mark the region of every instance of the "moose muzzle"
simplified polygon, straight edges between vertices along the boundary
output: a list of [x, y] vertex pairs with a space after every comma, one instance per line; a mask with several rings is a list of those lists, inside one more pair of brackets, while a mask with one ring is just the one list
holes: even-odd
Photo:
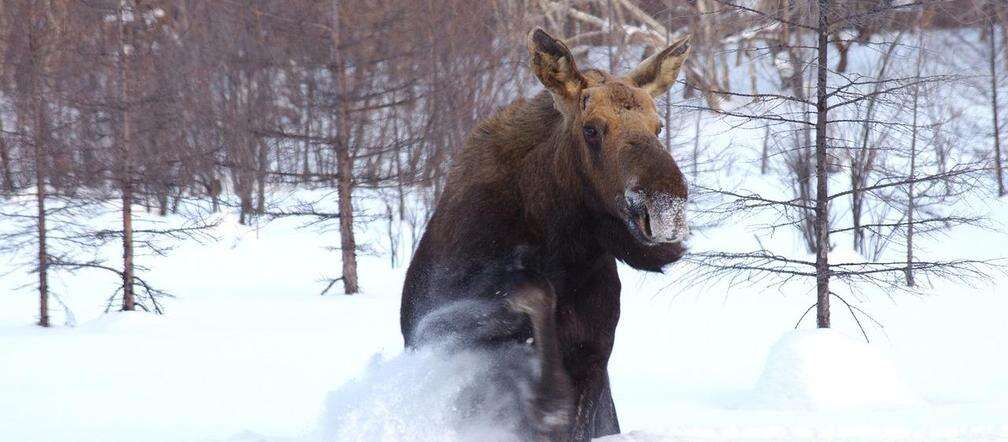
[[666, 244], [683, 242], [689, 233], [685, 215], [686, 199], [662, 193], [651, 195], [639, 190], [627, 190], [625, 195], [633, 227], [645, 242], [655, 244]]

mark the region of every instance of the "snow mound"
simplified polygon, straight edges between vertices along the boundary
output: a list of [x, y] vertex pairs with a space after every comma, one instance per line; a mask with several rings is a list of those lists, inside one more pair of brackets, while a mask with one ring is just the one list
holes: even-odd
[[329, 394], [319, 436], [324, 441], [469, 441], [474, 440], [517, 441], [522, 439], [513, 433], [522, 409], [521, 392], [529, 390], [528, 380], [537, 375], [529, 348], [518, 344], [494, 350], [457, 350], [448, 352], [434, 349], [409, 351], [390, 359], [374, 358], [363, 376], [346, 384]]
[[866, 343], [855, 340], [830, 328], [791, 332], [781, 338], [771, 349], [762, 374], [755, 387], [750, 401], [754, 406], [778, 409], [893, 408], [913, 405], [919, 401], [905, 383], [895, 366], [879, 351]]

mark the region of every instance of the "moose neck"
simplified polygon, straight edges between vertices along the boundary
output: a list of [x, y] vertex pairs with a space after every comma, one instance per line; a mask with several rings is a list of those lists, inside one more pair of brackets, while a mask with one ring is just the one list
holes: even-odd
[[[530, 149], [519, 171], [518, 180], [525, 220], [536, 237], [540, 238], [540, 245], [549, 257], [565, 261], [582, 259], [591, 254], [598, 253], [600, 248], [592, 233], [594, 229], [589, 183], [581, 166], [580, 150], [571, 137], [568, 120], [553, 108], [552, 99], [547, 95], [549, 110], [553, 114]], [[529, 104], [543, 106], [542, 97], [537, 97]]]

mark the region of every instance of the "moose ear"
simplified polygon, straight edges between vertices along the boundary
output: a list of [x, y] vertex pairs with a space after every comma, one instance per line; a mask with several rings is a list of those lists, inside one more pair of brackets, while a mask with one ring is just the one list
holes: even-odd
[[580, 92], [586, 86], [586, 81], [577, 68], [571, 52], [563, 42], [551, 36], [541, 29], [537, 28], [528, 34], [528, 47], [531, 57], [531, 67], [534, 73], [540, 81], [554, 96], [555, 100], [576, 100]]
[[692, 36], [688, 34], [675, 41], [665, 49], [647, 58], [626, 77], [638, 87], [645, 89], [651, 96], [656, 97], [664, 93], [674, 83], [683, 64], [690, 54], [691, 50], [690, 40]]

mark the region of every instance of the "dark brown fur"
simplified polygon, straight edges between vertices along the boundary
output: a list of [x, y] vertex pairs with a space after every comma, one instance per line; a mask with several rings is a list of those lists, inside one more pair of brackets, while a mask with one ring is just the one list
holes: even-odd
[[[642, 240], [624, 198], [629, 178], [640, 192], [686, 198], [686, 186], [678, 167], [656, 139], [659, 124], [653, 101], [638, 84], [597, 71], [579, 72], [564, 45], [532, 35], [533, 67], [549, 90], [529, 99], [520, 99], [476, 127], [455, 161], [442, 196], [411, 263], [403, 292], [401, 326], [408, 348], [443, 341], [448, 334], [466, 345], [500, 345], [534, 338], [543, 374], [536, 381], [527, 427], [528, 437], [580, 440], [619, 432], [606, 369], [619, 316], [620, 283], [616, 269], [616, 259], [640, 269], [658, 271], [684, 254], [682, 243], [652, 243]], [[464, 300], [479, 302], [478, 307], [446, 315], [433, 313]], [[582, 134], [586, 125], [606, 126], [597, 141]], [[656, 73], [664, 59], [647, 74], [653, 80], [669, 73]]]

